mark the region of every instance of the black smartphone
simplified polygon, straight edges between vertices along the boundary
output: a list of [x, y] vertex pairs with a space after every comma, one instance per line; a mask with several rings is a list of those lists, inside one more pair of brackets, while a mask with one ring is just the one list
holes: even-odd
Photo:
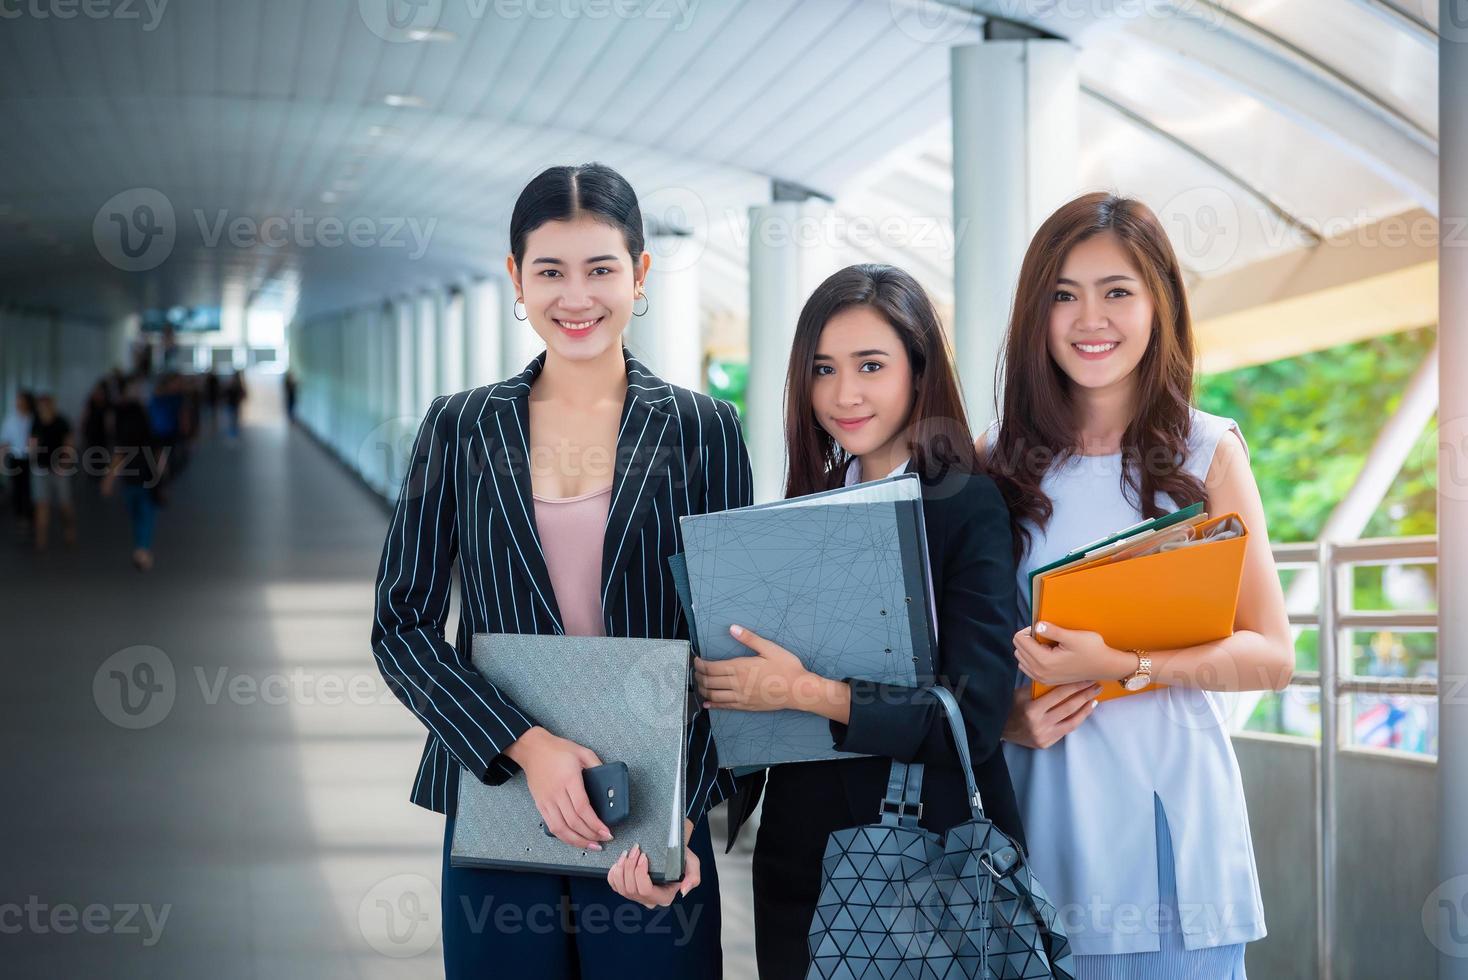
[[[583, 779], [589, 801], [598, 818], [610, 829], [626, 821], [630, 813], [629, 775], [625, 762], [611, 762], [583, 770]], [[548, 836], [554, 836], [542, 822], [542, 830]]]

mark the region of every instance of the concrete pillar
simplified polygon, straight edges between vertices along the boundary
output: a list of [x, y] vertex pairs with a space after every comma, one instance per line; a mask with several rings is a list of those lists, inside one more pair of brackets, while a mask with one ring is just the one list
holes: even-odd
[[507, 308], [502, 298], [503, 292], [500, 279], [489, 277], [469, 284], [465, 290], [464, 322], [465, 326], [465, 359], [467, 366], [467, 386], [474, 387], [489, 384], [502, 379], [505, 374], [502, 358], [502, 343], [503, 323]]
[[[462, 316], [456, 314], [454, 298], [447, 288], [436, 288], [431, 294], [435, 317], [435, 329], [438, 370], [438, 393], [452, 393], [465, 388], [464, 379]], [[456, 313], [461, 314], [461, 305]]]
[[442, 390], [440, 382], [440, 355], [437, 330], [438, 312], [434, 298], [429, 294], [417, 294], [411, 299], [414, 321], [414, 340], [418, 373], [416, 397], [416, 411], [420, 416], [426, 411], [431, 402]]
[[1076, 194], [1077, 176], [1079, 83], [1075, 48], [1063, 40], [1035, 37], [992, 40], [951, 49], [951, 76], [955, 257], [954, 280], [954, 342], [969, 419], [975, 432], [981, 432], [994, 417], [995, 387], [994, 369], [1007, 325], [1023, 254], [1036, 228], [1053, 210]]
[[749, 267], [749, 338], [750, 362], [744, 426], [753, 468], [755, 502], [766, 502], [782, 498], [785, 478], [784, 425], [785, 380], [797, 319], [804, 302], [821, 282], [838, 268], [834, 245], [821, 231], [829, 226], [827, 204], [814, 198], [801, 201], [781, 200], [750, 208]]
[[398, 375], [396, 415], [417, 420], [423, 414], [418, 409], [416, 358], [416, 347], [414, 341], [414, 329], [415, 317], [411, 298], [402, 298], [394, 303], [394, 315], [396, 331]]
[[628, 347], [661, 378], [679, 386], [701, 391], [707, 388], [703, 375], [704, 350], [697, 263], [699, 243], [690, 236], [658, 235], [649, 239], [647, 247], [653, 258], [646, 286], [647, 300], [636, 302], [634, 309], [648, 308], [645, 316], [633, 316], [625, 338]]
[[[1442, 980], [1468, 980], [1468, 824], [1468, 701], [1464, 697], [1463, 679], [1468, 676], [1468, 540], [1468, 389], [1463, 380], [1468, 377], [1468, 248], [1440, 247], [1439, 299], [1438, 574], [1439, 731], [1438, 736], [1438, 822], [1440, 890], [1427, 898], [1438, 933], [1435, 940], [1439, 953], [1438, 977]], [[1440, 162], [1441, 227], [1447, 234], [1461, 228], [1468, 215], [1468, 54], [1465, 48], [1462, 4], [1442, 0], [1442, 23], [1456, 26], [1455, 40], [1446, 31], [1440, 49], [1439, 77], [1441, 116]]]

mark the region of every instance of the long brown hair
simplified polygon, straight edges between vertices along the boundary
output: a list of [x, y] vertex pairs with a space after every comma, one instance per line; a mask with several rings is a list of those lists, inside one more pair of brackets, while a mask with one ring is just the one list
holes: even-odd
[[896, 331], [906, 350], [913, 374], [915, 393], [905, 432], [915, 472], [933, 481], [952, 474], [975, 473], [979, 468], [951, 355], [934, 306], [922, 287], [905, 271], [885, 264], [860, 264], [844, 268], [828, 277], [810, 296], [799, 315], [787, 371], [785, 425], [789, 468], [785, 491], [787, 499], [838, 486], [850, 457], [815, 418], [812, 399], [815, 357], [823, 329], [835, 315], [858, 305], [871, 308]]
[[1079, 453], [1081, 447], [1072, 408], [1071, 381], [1050, 354], [1048, 340], [1051, 309], [1064, 261], [1076, 245], [1102, 233], [1113, 234], [1138, 270], [1155, 308], [1151, 336], [1136, 370], [1136, 412], [1122, 436], [1121, 487], [1148, 519], [1162, 515], [1156, 493], [1167, 492], [1180, 507], [1205, 499], [1203, 483], [1182, 469], [1189, 437], [1195, 351], [1189, 310], [1180, 265], [1156, 214], [1140, 201], [1105, 193], [1092, 193], [1070, 201], [1049, 217], [1033, 237], [1024, 258], [1003, 351], [996, 373], [1002, 376], [1001, 426], [985, 463], [1010, 508], [1017, 555], [1030, 543], [1025, 521], [1043, 529], [1053, 513], [1053, 504], [1040, 487], [1049, 467]]

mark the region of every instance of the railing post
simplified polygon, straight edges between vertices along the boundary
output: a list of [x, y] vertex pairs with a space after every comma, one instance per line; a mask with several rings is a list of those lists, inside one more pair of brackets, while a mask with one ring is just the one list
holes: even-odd
[[1456, 0], [1441, 0], [1439, 93], [1441, 118], [1440, 172], [1439, 377], [1440, 401], [1436, 441], [1438, 472], [1438, 670], [1439, 680], [1438, 735], [1438, 872], [1441, 891], [1434, 896], [1439, 934], [1433, 937], [1439, 953], [1439, 980], [1468, 980], [1468, 942], [1463, 938], [1460, 912], [1468, 912], [1468, 800], [1468, 707], [1461, 684], [1468, 671], [1468, 606], [1462, 599], [1468, 592], [1468, 393], [1462, 380], [1468, 375], [1468, 249], [1451, 233], [1468, 219], [1468, 109], [1463, 96], [1468, 87], [1468, 8]]
[[1335, 935], [1336, 879], [1336, 760], [1338, 744], [1338, 666], [1337, 637], [1338, 583], [1333, 542], [1323, 538], [1319, 543], [1318, 582], [1320, 591], [1318, 636], [1321, 728], [1316, 775], [1317, 798], [1316, 827], [1317, 948], [1318, 976], [1321, 980], [1334, 980], [1333, 951]]

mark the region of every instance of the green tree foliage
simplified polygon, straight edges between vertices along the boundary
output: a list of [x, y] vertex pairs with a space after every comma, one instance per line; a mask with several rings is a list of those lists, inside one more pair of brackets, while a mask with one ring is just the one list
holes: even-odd
[[[1236, 419], [1249, 445], [1251, 466], [1261, 493], [1272, 542], [1315, 540], [1331, 511], [1353, 484], [1380, 429], [1397, 409], [1406, 384], [1436, 340], [1435, 328], [1426, 328], [1339, 346], [1270, 363], [1200, 377], [1195, 401], [1202, 410]], [[1436, 421], [1428, 423], [1383, 501], [1363, 532], [1362, 537], [1427, 535], [1436, 533]], [[1375, 636], [1365, 633], [1352, 635], [1354, 669], [1359, 673], [1383, 673], [1371, 643], [1401, 650], [1404, 673], [1416, 674], [1436, 663], [1435, 633], [1415, 633]], [[1356, 609], [1388, 609], [1394, 605], [1385, 591], [1382, 567], [1355, 568], [1351, 600]], [[1299, 669], [1317, 668], [1318, 633], [1310, 629], [1300, 636], [1297, 648]], [[1282, 731], [1274, 695], [1260, 705], [1250, 726]], [[1435, 565], [1421, 569], [1434, 582]]]
[[[1249, 445], [1252, 469], [1261, 491], [1272, 541], [1314, 541], [1328, 515], [1352, 485], [1383, 423], [1395, 412], [1407, 382], [1435, 341], [1436, 329], [1426, 328], [1325, 349], [1270, 363], [1200, 377], [1195, 401], [1202, 410], [1236, 419]], [[1436, 533], [1435, 422], [1427, 427], [1363, 536], [1393, 536]]]

